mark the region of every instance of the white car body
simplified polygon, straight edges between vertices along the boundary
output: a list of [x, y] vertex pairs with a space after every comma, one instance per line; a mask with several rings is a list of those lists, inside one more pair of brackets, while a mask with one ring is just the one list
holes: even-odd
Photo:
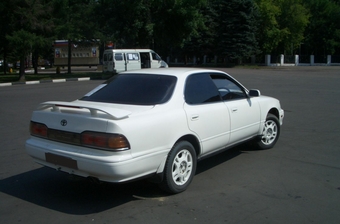
[[[85, 177], [94, 177], [102, 181], [115, 182], [123, 182], [150, 175], [163, 174], [166, 165], [169, 153], [176, 143], [182, 140], [188, 141], [194, 146], [196, 153], [194, 160], [199, 159], [242, 142], [264, 135], [263, 131], [268, 113], [274, 114], [279, 122], [278, 126], [282, 125], [284, 113], [278, 100], [270, 97], [262, 96], [251, 96], [248, 90], [230, 76], [220, 71], [214, 70], [183, 68], [168, 68], [164, 69], [153, 69], [123, 72], [120, 76], [132, 74], [151, 74], [172, 76], [176, 77], [177, 81], [170, 99], [163, 103], [152, 105], [138, 105], [98, 102], [79, 100], [71, 102], [44, 102], [33, 113], [31, 121], [46, 125], [49, 131], [53, 130], [59, 140], [55, 141], [48, 138], [43, 138], [32, 135], [26, 142], [27, 153], [34, 158], [37, 163], [73, 174]], [[226, 76], [235, 83], [243, 90], [247, 98], [202, 104], [190, 104], [186, 102], [185, 90], [188, 77], [197, 73], [206, 73]], [[85, 131], [105, 133], [117, 133], [126, 137], [131, 148], [114, 151], [97, 149], [67, 142], [71, 135], [76, 136]], [[102, 85], [85, 96], [91, 96], [106, 85]], [[259, 94], [259, 90], [254, 92]]]

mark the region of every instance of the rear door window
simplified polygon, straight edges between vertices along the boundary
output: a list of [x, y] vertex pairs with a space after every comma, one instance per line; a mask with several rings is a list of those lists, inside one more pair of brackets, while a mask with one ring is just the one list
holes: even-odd
[[205, 73], [200, 73], [202, 74], [195, 74], [188, 77], [186, 82], [185, 91], [185, 101], [189, 104], [203, 104], [215, 102], [219, 102], [222, 100], [221, 99], [220, 95], [216, 86], [213, 82], [209, 74]]

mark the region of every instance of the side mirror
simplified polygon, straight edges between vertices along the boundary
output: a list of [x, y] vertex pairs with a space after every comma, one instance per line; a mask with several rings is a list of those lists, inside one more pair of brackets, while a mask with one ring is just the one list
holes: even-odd
[[249, 94], [248, 92], [249, 97], [259, 97], [261, 95], [260, 91], [255, 89], [253, 89], [249, 90]]

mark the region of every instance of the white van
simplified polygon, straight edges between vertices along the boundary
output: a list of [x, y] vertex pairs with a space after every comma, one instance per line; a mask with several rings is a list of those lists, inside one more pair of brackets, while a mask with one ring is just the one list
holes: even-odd
[[157, 68], [168, 67], [167, 63], [163, 61], [157, 53], [152, 50], [148, 49], [109, 49], [104, 51], [103, 60], [103, 72], [109, 72], [118, 73], [123, 71], [140, 69], [145, 68]]

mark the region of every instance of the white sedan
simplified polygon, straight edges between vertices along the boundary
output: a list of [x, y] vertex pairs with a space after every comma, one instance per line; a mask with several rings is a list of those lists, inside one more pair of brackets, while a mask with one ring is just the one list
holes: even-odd
[[284, 112], [277, 99], [261, 95], [259, 90], [249, 90], [229, 75], [223, 72], [215, 70], [186, 68], [168, 68], [137, 70], [120, 73], [88, 93], [80, 99], [70, 102], [53, 101], [41, 103], [32, 115], [30, 126], [31, 137], [26, 141], [26, 151], [37, 163], [65, 172], [85, 177], [92, 177], [101, 181], [114, 182], [123, 182], [145, 177], [149, 177], [158, 182], [161, 188], [170, 193], [178, 193], [187, 189], [194, 176], [198, 160], [243, 142], [253, 140], [259, 149], [268, 149], [273, 147], [279, 138]]

